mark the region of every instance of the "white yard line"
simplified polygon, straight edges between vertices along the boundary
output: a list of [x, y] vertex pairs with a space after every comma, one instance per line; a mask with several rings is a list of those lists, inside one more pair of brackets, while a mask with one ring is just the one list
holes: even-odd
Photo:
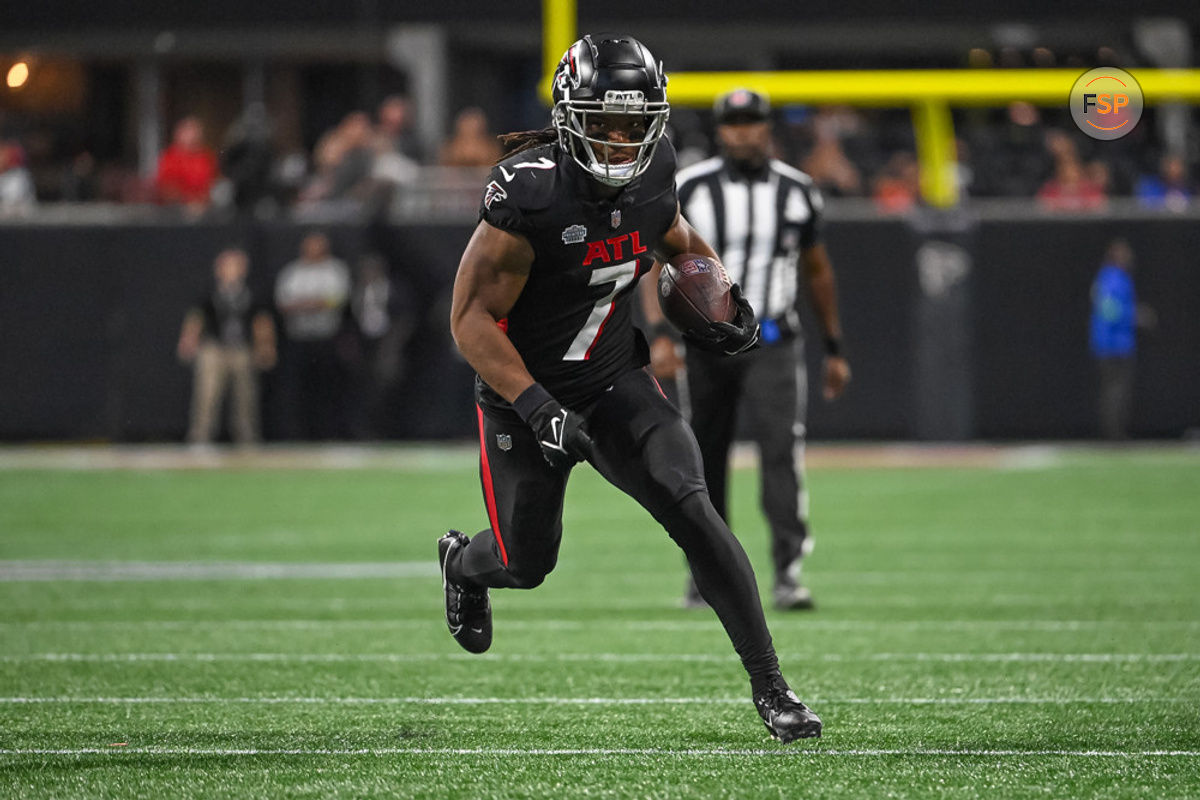
[[439, 574], [435, 561], [383, 562], [232, 562], [81, 561], [59, 560], [0, 560], [0, 582], [31, 581], [148, 581], [305, 579], [432, 578]]
[[370, 446], [344, 445], [299, 446], [274, 444], [253, 448], [214, 446], [145, 445], [65, 446], [0, 446], [0, 470], [49, 469], [83, 471], [133, 470], [138, 471], [230, 469], [235, 470], [352, 470], [369, 468], [429, 471], [455, 471], [467, 468], [478, 461], [478, 446], [462, 443], [446, 443], [435, 445], [392, 445]]
[[[400, 562], [331, 562], [187, 561], [18, 560], [0, 561], [0, 582], [107, 582], [288, 579], [437, 578], [439, 574], [436, 562], [431, 559], [426, 561]], [[1015, 579], [1029, 579], [1038, 569], [940, 570], [915, 567], [885, 571], [857, 570], [828, 570], [821, 573], [823, 579], [832, 583], [851, 584], [899, 585], [936, 579], [942, 582], [1004, 583], [1010, 586]], [[1175, 563], [1157, 566], [1122, 569], [1124, 579], [1147, 581], [1170, 580], [1176, 572], [1187, 578], [1192, 566]], [[1036, 595], [1006, 595], [1010, 603], [1026, 602]], [[1058, 575], [1060, 568], [1045, 568], [1045, 575]], [[905, 598], [906, 605], [920, 602], [919, 598]], [[658, 574], [651, 570], [632, 577]]]
[[[370, 653], [177, 652], [130, 653], [43, 652], [0, 655], [0, 662], [13, 663], [44, 662], [87, 662], [116, 663], [154, 662], [170, 663], [208, 662], [352, 663], [395, 663], [451, 661], [644, 663], [649, 662], [734, 663], [737, 658], [732, 654], [660, 653], [487, 653], [478, 655], [456, 652]], [[1046, 652], [976, 653], [866, 653], [859, 655], [831, 653], [797, 653], [781, 652], [779, 658], [792, 661], [865, 662], [914, 661], [919, 662], [1082, 663], [1171, 663], [1200, 661], [1200, 653], [1050, 653]]]
[[[1027, 632], [1089, 632], [1121, 628], [1181, 630], [1200, 630], [1200, 621], [1192, 620], [900, 620], [822, 620], [794, 617], [776, 617], [771, 621], [774, 628], [801, 627], [807, 631], [819, 630], [841, 632], [848, 630], [879, 631], [914, 631], [937, 630], [958, 631], [991, 630]], [[124, 619], [0, 621], [0, 629], [25, 628], [134, 628], [191, 630], [196, 628], [310, 630], [358, 628], [373, 629], [410, 629], [441, 628], [443, 622], [436, 614], [420, 619], [257, 619], [135, 620]], [[584, 621], [557, 619], [532, 620], [507, 619], [502, 623], [506, 629], [523, 630], [589, 631], [614, 628], [625, 630], [694, 632], [707, 630], [721, 632], [717, 618], [706, 615], [704, 619], [682, 620], [627, 620], [608, 618]]]
[[[38, 446], [0, 445], [0, 470], [92, 470], [243, 469], [302, 470], [389, 469], [430, 471], [465, 470], [478, 463], [478, 447], [467, 442], [445, 442], [430, 444], [389, 444], [371, 445], [333, 444], [309, 446], [273, 444], [257, 447], [154, 445]], [[810, 444], [805, 454], [810, 466], [845, 468], [915, 467], [1029, 469], [1044, 469], [1059, 466], [1065, 453], [1088, 450], [1077, 445], [1007, 445], [975, 444], [949, 445], [945, 444], [886, 443]], [[757, 450], [750, 445], [739, 442], [732, 451], [733, 466], [741, 468], [758, 465]], [[1189, 452], [1186, 445], [1159, 446], [1140, 450], [1156, 453]]]
[[1011, 750], [965, 749], [827, 749], [798, 746], [758, 749], [699, 748], [695, 749], [643, 748], [390, 748], [305, 749], [149, 747], [112, 746], [104, 748], [22, 748], [0, 749], [2, 756], [38, 756], [53, 755], [72, 756], [105, 754], [118, 756], [124, 754], [184, 756], [354, 756], [417, 755], [544, 756], [598, 756], [737, 757], [754, 756], [807, 757], [882, 757], [903, 756], [999, 758], [1046, 757], [1110, 758], [1122, 759], [1141, 758], [1200, 758], [1198, 750], [1142, 750], [1120, 751], [1087, 750]]
[[[115, 582], [126, 581], [246, 580], [304, 578], [315, 579], [403, 578], [416, 577], [437, 578], [438, 572], [435, 560], [395, 562], [315, 562], [92, 560], [48, 559], [0, 559], [0, 582], [77, 581]], [[924, 580], [940, 575], [942, 579], [1011, 581], [1018, 570], [990, 569], [930, 569], [923, 566], [906, 569], [882, 570], [830, 570], [821, 572], [824, 578], [834, 582], [894, 583], [899, 581]], [[1124, 570], [1122, 574], [1129, 577], [1155, 578], [1169, 572], [1189, 569], [1187, 565], [1172, 563], [1155, 568], [1146, 566]], [[1024, 568], [1020, 574], [1029, 575], [1029, 568]]]
[[[144, 697], [16, 696], [0, 698], [0, 705], [171, 705], [175, 704], [316, 705], [542, 705], [617, 706], [672, 705], [741, 705], [750, 703], [747, 698], [727, 697], [535, 697], [513, 698], [481, 697], [169, 697]], [[1126, 697], [878, 697], [815, 697], [806, 697], [810, 703], [825, 705], [1060, 705], [1115, 705], [1141, 703], [1157, 703], [1161, 704], [1194, 703], [1194, 699], [1179, 697], [1148, 696]]]

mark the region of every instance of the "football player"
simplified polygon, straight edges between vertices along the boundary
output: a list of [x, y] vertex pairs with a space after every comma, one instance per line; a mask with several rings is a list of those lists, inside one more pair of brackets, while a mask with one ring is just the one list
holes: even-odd
[[[659, 261], [681, 253], [717, 255], [680, 215], [674, 180], [676, 156], [664, 133], [669, 112], [665, 73], [646, 47], [629, 35], [603, 34], [581, 38], [568, 49], [554, 74], [551, 128], [501, 137], [510, 154], [493, 169], [482, 200], [478, 225], [462, 256], [454, 287], [450, 326], [460, 351], [476, 371], [482, 483], [490, 525], [472, 538], [452, 530], [438, 541], [448, 627], [458, 643], [472, 653], [487, 651], [493, 637], [489, 588], [534, 588], [555, 567], [561, 536], [564, 492], [572, 465], [584, 460], [646, 508], [683, 550], [700, 593], [717, 614], [748, 673], [755, 705], [769, 732], [782, 742], [821, 735], [821, 720], [796, 697], [782, 677], [746, 553], [714, 508], [706, 489], [698, 446], [689, 428], [646, 370], [649, 346], [630, 320], [635, 283]], [[752, 309], [735, 287], [738, 310], [733, 323], [717, 323], [693, 344], [734, 355], [755, 346], [759, 334]]]

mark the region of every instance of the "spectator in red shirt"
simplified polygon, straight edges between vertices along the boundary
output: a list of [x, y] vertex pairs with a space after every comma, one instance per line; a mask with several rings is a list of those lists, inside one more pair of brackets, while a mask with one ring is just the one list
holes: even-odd
[[162, 154], [159, 160], [156, 179], [157, 197], [161, 203], [185, 205], [191, 211], [199, 212], [207, 208], [210, 201], [210, 192], [217, 173], [217, 160], [215, 154], [203, 144], [203, 127], [197, 118], [189, 116], [182, 119], [176, 124], [172, 143]]
[[1043, 208], [1058, 211], [1090, 211], [1104, 208], [1107, 202], [1107, 198], [1102, 180], [1106, 170], [1092, 170], [1091, 176], [1078, 161], [1073, 158], [1059, 159], [1054, 176], [1043, 185], [1037, 194], [1037, 200]]

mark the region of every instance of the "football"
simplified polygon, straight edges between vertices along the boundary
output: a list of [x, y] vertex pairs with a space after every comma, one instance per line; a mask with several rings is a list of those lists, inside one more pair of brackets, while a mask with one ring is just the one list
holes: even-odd
[[712, 258], [694, 254], [682, 254], [674, 257], [662, 266], [658, 287], [660, 306], [667, 320], [683, 334], [703, 335], [711, 322], [731, 322], [736, 314], [736, 306], [731, 295], [731, 283], [722, 265]]

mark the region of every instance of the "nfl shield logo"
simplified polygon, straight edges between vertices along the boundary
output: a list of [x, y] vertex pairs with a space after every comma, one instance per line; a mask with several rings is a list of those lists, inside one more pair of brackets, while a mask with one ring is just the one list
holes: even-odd
[[512, 447], [512, 440], [510, 434], [497, 434], [497, 445], [501, 451], [509, 451]]
[[619, 228], [621, 224], [621, 209], [615, 209], [611, 211], [610, 220], [610, 224], [613, 229]]

